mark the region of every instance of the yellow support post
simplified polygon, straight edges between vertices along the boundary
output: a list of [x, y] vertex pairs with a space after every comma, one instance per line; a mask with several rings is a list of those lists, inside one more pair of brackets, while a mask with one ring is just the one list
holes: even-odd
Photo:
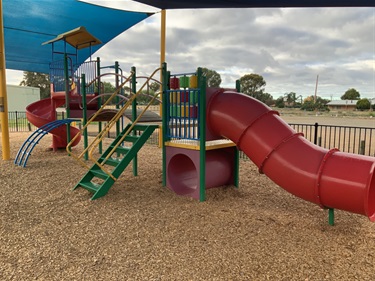
[[3, 15], [2, 0], [0, 0], [0, 116], [1, 128], [2, 150], [2, 154], [3, 160], [9, 160], [10, 158], [9, 130], [8, 125], [8, 108], [7, 104], [6, 81], [6, 72], [5, 55], [4, 38], [4, 34]]
[[[166, 10], [162, 10], [161, 13], [161, 28], [160, 49], [160, 66], [161, 68], [164, 62], [165, 62], [166, 56]], [[159, 106], [159, 114], [163, 119], [162, 112], [163, 95], [161, 92], [160, 97], [161, 102]], [[159, 148], [162, 147], [163, 138], [161, 133], [162, 131], [161, 126], [159, 129]], [[161, 81], [160, 89], [162, 92], [163, 78], [163, 73], [161, 70], [160, 75], [160, 83]]]
[[[161, 36], [160, 55], [160, 66], [165, 62], [166, 46], [166, 10], [162, 10], [161, 13]], [[162, 75], [161, 73], [161, 77], [162, 79]]]

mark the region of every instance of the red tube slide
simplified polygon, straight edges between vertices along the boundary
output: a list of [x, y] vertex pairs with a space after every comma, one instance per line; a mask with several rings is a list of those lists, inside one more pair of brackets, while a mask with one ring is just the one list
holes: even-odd
[[287, 191], [303, 199], [328, 208], [335, 208], [367, 216], [373, 223], [375, 219], [375, 158], [371, 157], [340, 152], [336, 149], [327, 150], [308, 142], [301, 133], [296, 133], [290, 126], [279, 117], [278, 113], [257, 100], [243, 94], [230, 91], [214, 93], [208, 101], [207, 116], [207, 126], [211, 132], [229, 139], [236, 143], [238, 148], [244, 152], [257, 166], [260, 172], [265, 174], [272, 180]]
[[[56, 120], [56, 108], [63, 105], [65, 102], [65, 93], [58, 94], [54, 92], [52, 98], [43, 99], [30, 104], [26, 108], [26, 116], [30, 123], [31, 123], [37, 127], [40, 127], [52, 121]], [[50, 132], [53, 136], [52, 146], [53, 150], [60, 148], [65, 148], [67, 145], [67, 129], [65, 125], [64, 125], [55, 129]], [[70, 132], [71, 138], [80, 133], [79, 129], [74, 127], [70, 127]], [[78, 144], [80, 140], [80, 136], [74, 142], [72, 146], [74, 146]]]

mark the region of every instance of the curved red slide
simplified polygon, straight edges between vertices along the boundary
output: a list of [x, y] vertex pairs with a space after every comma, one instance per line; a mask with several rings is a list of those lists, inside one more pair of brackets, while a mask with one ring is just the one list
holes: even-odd
[[[31, 123], [37, 127], [40, 127], [52, 121], [56, 120], [56, 108], [63, 105], [65, 102], [65, 93], [53, 93], [52, 98], [43, 99], [30, 104], [26, 108], [26, 117]], [[67, 129], [65, 125], [54, 129], [50, 132], [53, 136], [52, 146], [53, 150], [61, 148], [65, 148], [67, 145]], [[74, 127], [70, 127], [71, 138], [80, 133], [79, 129]], [[72, 146], [78, 145], [81, 137], [77, 137]]]
[[375, 221], [375, 158], [371, 157], [340, 152], [336, 149], [328, 150], [315, 145], [307, 141], [302, 134], [296, 132], [284, 121], [279, 117], [278, 112], [272, 110], [261, 102], [246, 95], [230, 91], [220, 91], [213, 89], [208, 89], [207, 94], [209, 98], [207, 112], [207, 126], [211, 133], [230, 139], [256, 164], [260, 172], [265, 174], [272, 180], [287, 191], [303, 199], [328, 208], [335, 208], [367, 216], [371, 221]]

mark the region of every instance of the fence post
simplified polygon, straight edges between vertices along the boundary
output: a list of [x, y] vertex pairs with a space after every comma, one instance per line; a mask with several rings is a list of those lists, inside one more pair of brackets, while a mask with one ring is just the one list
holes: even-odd
[[318, 128], [319, 126], [317, 122], [314, 124], [314, 129], [315, 127], [314, 132], [314, 144], [317, 145], [318, 135]]
[[364, 155], [365, 155], [365, 140], [361, 140], [360, 142], [359, 149], [359, 154]]
[[18, 132], [18, 115], [16, 110], [15, 113], [15, 118], [16, 128], [16, 132]]

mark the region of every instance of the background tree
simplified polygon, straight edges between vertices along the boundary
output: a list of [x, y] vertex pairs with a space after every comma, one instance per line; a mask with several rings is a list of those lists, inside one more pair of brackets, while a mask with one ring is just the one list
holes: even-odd
[[25, 86], [36, 87], [40, 89], [40, 99], [42, 99], [50, 97], [50, 84], [49, 75], [44, 73], [32, 72], [24, 71], [23, 74], [23, 79], [20, 83], [19, 85], [21, 86]]
[[327, 104], [329, 101], [330, 100], [324, 99], [318, 96], [317, 95], [316, 102], [314, 102], [314, 96], [308, 96], [304, 101], [301, 107], [301, 110], [314, 111], [314, 110], [323, 111], [329, 111]]
[[275, 102], [272, 95], [268, 93], [266, 93], [261, 92], [257, 93], [254, 97], [255, 98], [269, 106], [274, 105], [275, 103]]
[[160, 84], [156, 82], [152, 82], [149, 86], [149, 89], [154, 93], [155, 93], [160, 90]]
[[371, 108], [371, 104], [369, 100], [367, 98], [363, 98], [363, 99], [358, 100], [356, 104], [356, 108], [359, 110], [363, 111], [364, 110], [369, 110]]
[[297, 98], [297, 94], [293, 92], [288, 93], [284, 94], [285, 98], [285, 106], [288, 107], [295, 107], [296, 102]]
[[350, 89], [349, 89], [344, 93], [345, 94], [341, 96], [341, 100], [359, 100], [360, 98], [360, 94], [356, 89], [352, 88]]
[[284, 99], [285, 98], [281, 96], [281, 98], [280, 96], [277, 100], [276, 98], [275, 105], [278, 109], [279, 108], [284, 108], [285, 106]]
[[257, 99], [268, 105], [273, 105], [274, 103], [273, 97], [269, 94], [268, 93], [264, 93], [264, 88], [266, 84], [266, 83], [262, 76], [257, 74], [246, 74], [240, 78], [240, 88], [241, 92]]
[[206, 86], [209, 87], [219, 87], [222, 81], [221, 78], [220, 74], [213, 70], [211, 70], [207, 68], [202, 68], [202, 73], [205, 77], [206, 75]]
[[302, 106], [303, 102], [303, 97], [304, 96], [300, 95], [296, 97], [295, 106], [296, 107], [300, 108]]
[[315, 109], [314, 100], [314, 96], [310, 96], [306, 98], [305, 98], [301, 107], [301, 110], [312, 111], [316, 110]]
[[125, 86], [123, 87], [124, 95], [125, 96], [129, 97], [131, 92], [131, 88], [129, 86]]
[[[102, 94], [106, 94], [101, 99], [101, 103], [105, 103], [110, 97], [110, 95], [114, 93], [116, 89], [116, 87], [109, 82], [105, 81], [101, 81], [101, 88], [100, 93]], [[115, 103], [116, 99], [115, 99], [111, 101], [111, 103]], [[96, 89], [95, 90], [96, 92]]]
[[104, 82], [100, 82], [102, 83], [102, 88], [103, 86], [104, 92], [102, 93], [109, 94], [113, 94], [115, 92], [116, 88], [116, 87], [109, 82], [105, 81], [102, 81]]
[[250, 96], [255, 97], [259, 94], [262, 94], [264, 90], [266, 83], [262, 76], [257, 74], [246, 74], [240, 78], [240, 84], [241, 92]]

